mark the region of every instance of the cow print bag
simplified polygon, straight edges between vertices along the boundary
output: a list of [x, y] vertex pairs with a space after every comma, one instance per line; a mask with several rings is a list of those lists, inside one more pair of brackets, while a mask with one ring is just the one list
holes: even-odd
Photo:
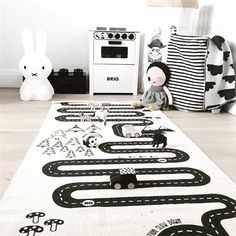
[[235, 74], [233, 66], [233, 60], [230, 49], [228, 44], [223, 37], [219, 36], [215, 36], [211, 39], [209, 39], [208, 51], [208, 55], [206, 59], [206, 72], [205, 95], [205, 109], [210, 110], [219, 108], [230, 101], [234, 100], [235, 96]]
[[196, 36], [178, 35], [175, 30], [171, 35], [168, 47], [167, 63], [170, 69], [171, 77], [168, 83], [168, 87], [172, 94], [175, 108], [182, 110], [198, 111], [219, 109], [220, 108], [227, 103], [235, 99], [235, 73], [233, 67], [233, 61], [230, 49], [227, 42], [221, 36], [215, 36], [211, 38], [204, 36], [200, 37]]

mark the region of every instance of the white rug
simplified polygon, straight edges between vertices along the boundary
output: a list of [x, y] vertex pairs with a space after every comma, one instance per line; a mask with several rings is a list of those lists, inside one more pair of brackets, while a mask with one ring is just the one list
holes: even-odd
[[[59, 236], [170, 236], [196, 236], [200, 235], [211, 236], [236, 235], [236, 186], [219, 168], [160, 111], [154, 112], [133, 109], [128, 103], [57, 103], [53, 104], [41, 129], [10, 185], [0, 204], [0, 236], [7, 236], [25, 235], [48, 236], [52, 235]], [[110, 185], [110, 175], [119, 172], [119, 168], [135, 168], [138, 183], [136, 189], [112, 189]], [[167, 138], [167, 146], [162, 149], [162, 144], [157, 148], [152, 146], [152, 133], [159, 128], [164, 130]], [[123, 137], [131, 131], [123, 126], [132, 123], [131, 138]], [[95, 147], [91, 147], [96, 138], [99, 145]], [[101, 111], [102, 108], [110, 110], [107, 114]], [[98, 118], [106, 117], [106, 123]], [[133, 137], [137, 132], [140, 137]]]

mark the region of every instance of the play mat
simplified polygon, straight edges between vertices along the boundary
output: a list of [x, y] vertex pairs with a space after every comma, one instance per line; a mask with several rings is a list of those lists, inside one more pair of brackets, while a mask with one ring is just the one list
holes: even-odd
[[[53, 235], [58, 236], [146, 236], [215, 236], [236, 235], [236, 186], [205, 154], [160, 111], [151, 112], [145, 109], [135, 109], [127, 102], [63, 102], [53, 103], [40, 130], [11, 183], [0, 204], [0, 236], [24, 235], [47, 236]], [[131, 177], [136, 176], [137, 182], [127, 186], [123, 183], [113, 186], [110, 178], [113, 174]], [[166, 147], [163, 142], [153, 148], [153, 136], [156, 130], [160, 131], [166, 139]]]

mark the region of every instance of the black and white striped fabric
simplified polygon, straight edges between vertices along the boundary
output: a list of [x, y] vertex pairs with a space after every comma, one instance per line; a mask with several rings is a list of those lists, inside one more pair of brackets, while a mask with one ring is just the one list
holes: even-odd
[[178, 35], [174, 32], [171, 36], [170, 41], [168, 45], [168, 50], [167, 63], [170, 69], [171, 77], [168, 83], [168, 87], [172, 94], [174, 106], [178, 109], [182, 110], [186, 110], [199, 111], [204, 110], [204, 102], [205, 80], [205, 62], [207, 54], [207, 46], [208, 38], [204, 37], [188, 36]]

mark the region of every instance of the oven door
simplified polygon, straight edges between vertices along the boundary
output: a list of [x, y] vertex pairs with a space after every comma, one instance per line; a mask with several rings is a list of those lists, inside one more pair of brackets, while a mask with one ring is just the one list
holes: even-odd
[[135, 41], [122, 41], [116, 40], [118, 41], [112, 40], [113, 41], [105, 40], [94, 40], [94, 63], [97, 64], [129, 64], [131, 65], [135, 64]]

